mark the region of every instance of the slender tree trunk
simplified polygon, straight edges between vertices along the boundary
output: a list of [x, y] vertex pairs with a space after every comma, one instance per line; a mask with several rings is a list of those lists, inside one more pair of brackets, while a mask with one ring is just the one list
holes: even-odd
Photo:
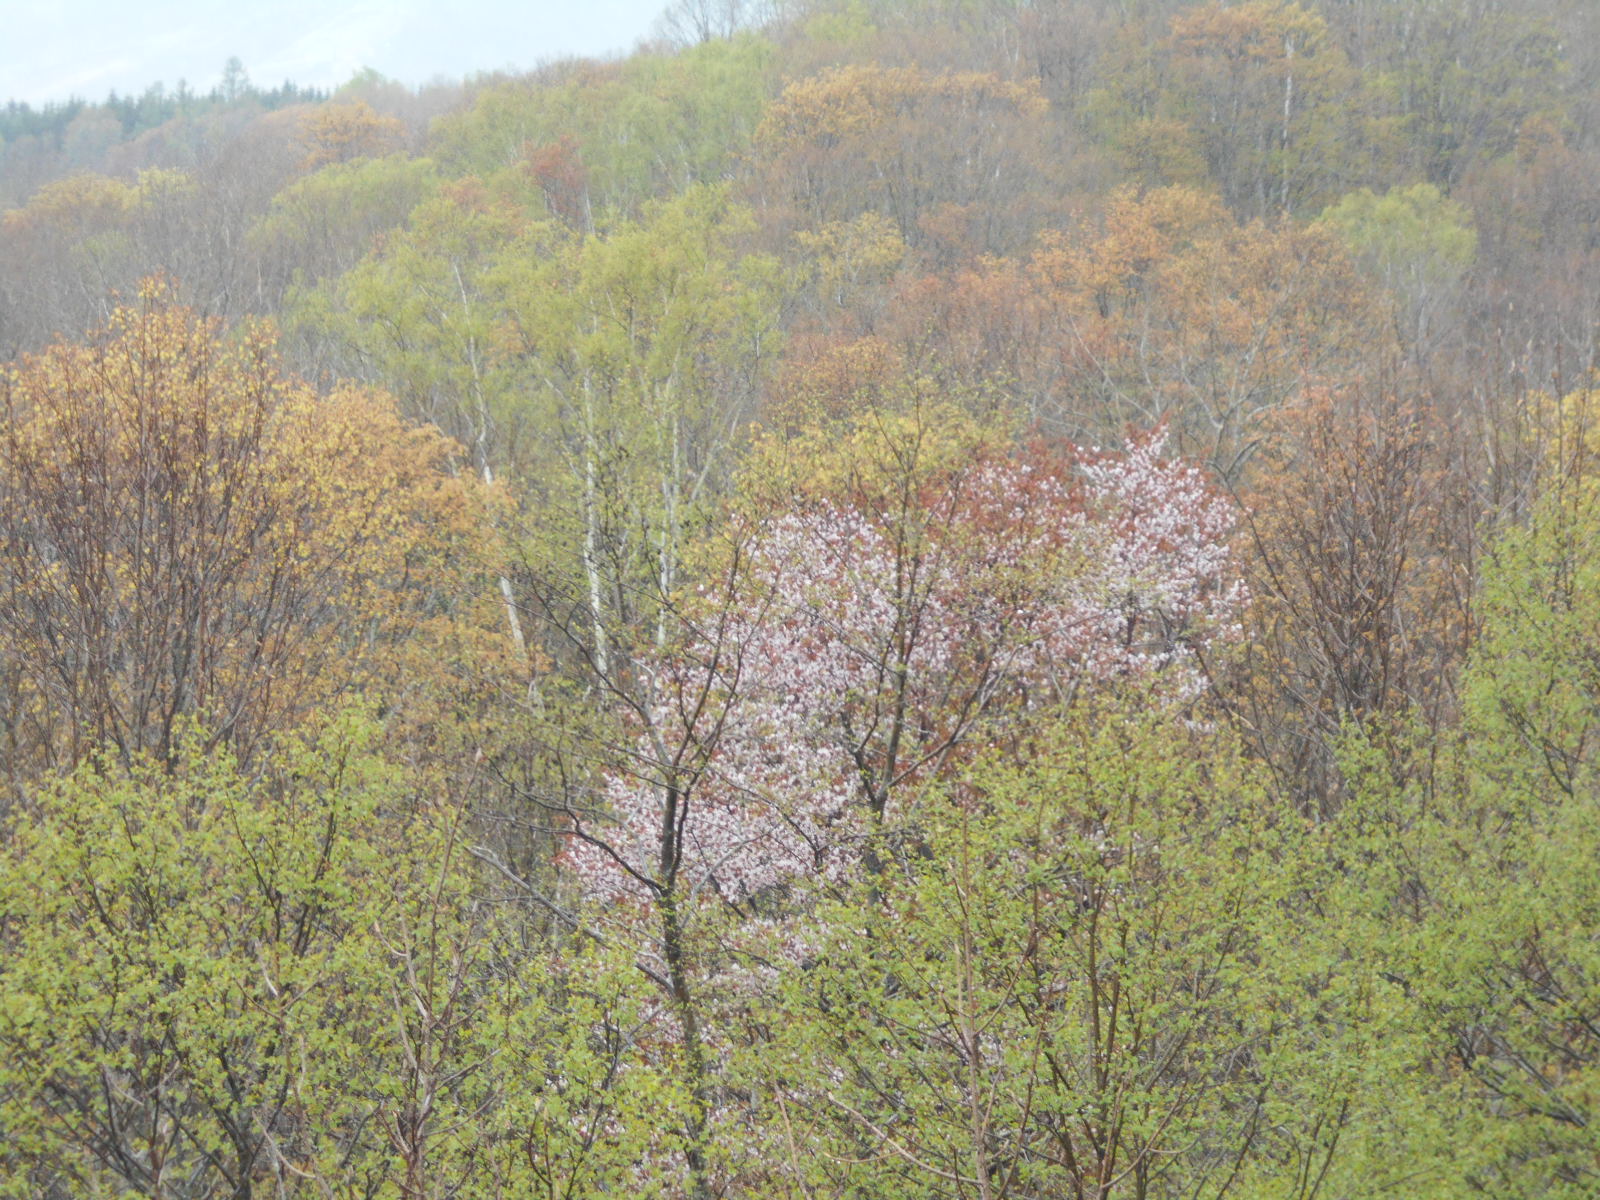
[[678, 909], [676, 883], [673, 879], [657, 901], [662, 923], [663, 947], [674, 1006], [677, 1010], [683, 1041], [684, 1064], [690, 1091], [690, 1111], [684, 1127], [686, 1142], [685, 1154], [690, 1174], [690, 1195], [696, 1200], [710, 1200], [711, 1192], [707, 1173], [706, 1144], [709, 1099], [704, 1048], [691, 983], [682, 919]]
[[602, 678], [609, 675], [609, 654], [603, 616], [603, 595], [598, 561], [599, 543], [598, 482], [598, 449], [591, 381], [586, 376], [582, 384], [584, 431], [584, 461], [583, 506], [584, 526], [583, 561], [588, 591], [595, 669]]
[[1289, 150], [1291, 139], [1291, 123], [1293, 103], [1293, 71], [1294, 39], [1290, 36], [1285, 38], [1285, 83], [1282, 128], [1280, 142], [1280, 210], [1285, 213], [1289, 213], [1290, 167]]

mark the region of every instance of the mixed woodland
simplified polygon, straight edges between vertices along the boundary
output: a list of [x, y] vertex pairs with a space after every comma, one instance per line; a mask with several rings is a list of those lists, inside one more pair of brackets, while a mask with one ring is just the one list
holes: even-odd
[[1584, 0], [682, 0], [633, 55], [411, 87], [366, 71], [335, 91], [256, 87], [236, 60], [217, 89], [0, 109], [0, 755], [0, 1197], [767, 1198], [774, 1200], [1584, 1200], [1600, 1193], [1600, 6]]

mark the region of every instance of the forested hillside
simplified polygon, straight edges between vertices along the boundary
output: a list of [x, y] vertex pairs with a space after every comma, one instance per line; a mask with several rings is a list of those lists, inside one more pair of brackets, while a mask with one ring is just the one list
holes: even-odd
[[1600, 1190], [1600, 7], [1586, 0], [788, 0], [681, 0], [634, 55], [413, 88], [366, 72], [334, 92], [255, 88], [235, 61], [219, 89], [0, 110], [0, 587], [0, 1197], [753, 1197], [804, 1200], [1590, 1200]]

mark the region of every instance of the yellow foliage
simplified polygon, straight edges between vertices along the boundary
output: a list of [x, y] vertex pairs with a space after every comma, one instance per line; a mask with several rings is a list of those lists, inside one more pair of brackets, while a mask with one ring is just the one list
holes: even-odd
[[9, 368], [0, 384], [0, 692], [12, 763], [69, 766], [95, 746], [129, 755], [170, 751], [175, 722], [195, 714], [245, 755], [262, 736], [357, 688], [386, 696], [400, 686], [402, 665], [424, 641], [443, 671], [476, 607], [470, 593], [484, 562], [477, 499], [448, 471], [457, 449], [434, 429], [408, 426], [385, 395], [346, 387], [324, 397], [279, 370], [270, 329], [256, 325], [225, 341], [216, 325], [172, 303], [164, 285], [146, 285], [139, 306], [119, 309], [92, 345], [63, 345]]
[[880, 213], [868, 211], [849, 222], [829, 222], [816, 231], [799, 231], [795, 237], [796, 245], [813, 264], [818, 285], [841, 307], [852, 289], [858, 286], [887, 280], [903, 261], [907, 248], [894, 223]]
[[881, 338], [869, 336], [841, 342], [813, 340], [797, 345], [788, 357], [784, 372], [777, 382], [767, 417], [777, 426], [796, 429], [839, 418], [861, 407], [876, 407], [875, 402], [904, 380], [906, 363], [901, 349]]
[[847, 500], [870, 511], [892, 508], [932, 480], [954, 476], [977, 460], [1013, 444], [1016, 431], [1002, 422], [985, 422], [945, 398], [930, 399], [909, 388], [877, 407], [838, 414], [815, 409], [812, 424], [758, 435], [747, 456], [738, 489], [741, 496], [763, 510], [782, 511], [799, 499]]
[[1172, 18], [1172, 44], [1183, 54], [1210, 57], [1237, 71], [1254, 67], [1285, 75], [1296, 70], [1305, 71], [1304, 59], [1330, 40], [1325, 20], [1295, 3], [1284, 4], [1276, 0], [1251, 0], [1243, 4], [1211, 3], [1190, 8]]
[[1600, 388], [1592, 386], [1557, 395], [1538, 391], [1527, 399], [1523, 444], [1519, 447], [1538, 482], [1536, 495], [1575, 528], [1593, 529], [1600, 511]]
[[166, 168], [147, 168], [139, 172], [133, 189], [141, 206], [152, 208], [196, 196], [200, 189], [192, 176], [181, 170]]
[[139, 191], [115, 179], [95, 174], [80, 174], [46, 184], [37, 191], [23, 208], [10, 210], [0, 216], [0, 227], [8, 236], [35, 235], [42, 231], [53, 230], [77, 236], [115, 224], [135, 208], [140, 200]]

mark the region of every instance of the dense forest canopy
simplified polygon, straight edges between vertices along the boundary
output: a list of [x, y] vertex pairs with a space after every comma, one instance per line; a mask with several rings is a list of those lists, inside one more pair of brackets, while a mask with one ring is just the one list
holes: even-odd
[[335, 91], [254, 87], [236, 61], [219, 88], [0, 110], [0, 761], [0, 1195], [22, 1197], [718, 1197], [1144, 1200], [1578, 1200], [1600, 1194], [1600, 542], [1600, 8], [1586, 0], [678, 0], [635, 54], [413, 88], [366, 71]]

